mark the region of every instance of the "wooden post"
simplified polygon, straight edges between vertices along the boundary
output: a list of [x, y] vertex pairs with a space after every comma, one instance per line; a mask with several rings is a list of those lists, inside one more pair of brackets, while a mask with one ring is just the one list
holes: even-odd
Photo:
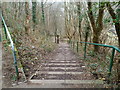
[[56, 39], [56, 34], [54, 35], [55, 39], [55, 44], [57, 40]]
[[59, 44], [59, 35], [57, 35], [57, 44]]
[[77, 51], [78, 53], [79, 46], [78, 45], [78, 41], [77, 43]]
[[74, 40], [73, 42], [73, 51], [74, 49]]

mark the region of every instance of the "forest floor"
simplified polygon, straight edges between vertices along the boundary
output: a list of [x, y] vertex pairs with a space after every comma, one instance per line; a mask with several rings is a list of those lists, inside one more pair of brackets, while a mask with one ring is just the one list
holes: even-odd
[[103, 83], [100, 81], [95, 79], [95, 78], [91, 73], [87, 71], [87, 68], [84, 63], [83, 59], [80, 59], [80, 56], [79, 56], [73, 52], [68, 44], [66, 43], [61, 42], [58, 46], [58, 48], [57, 48], [42, 60], [40, 65], [38, 65], [38, 67], [34, 74], [33, 74], [27, 83], [22, 83], [18, 85], [14, 85], [13, 88], [101, 88], [103, 87]]

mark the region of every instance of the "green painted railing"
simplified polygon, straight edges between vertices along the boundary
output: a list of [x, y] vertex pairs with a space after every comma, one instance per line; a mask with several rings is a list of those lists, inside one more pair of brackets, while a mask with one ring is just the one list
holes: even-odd
[[112, 54], [110, 60], [109, 70], [108, 73], [108, 77], [110, 77], [112, 69], [114, 59], [115, 51], [119, 52], [120, 54], [120, 49], [114, 46], [102, 44], [95, 43], [83, 42], [74, 41], [70, 41], [68, 42], [72, 45], [70, 46], [73, 47], [73, 50], [75, 45], [74, 45], [76, 42], [76, 48], [78, 53], [79, 49], [78, 51], [79, 45], [77, 44], [82, 43], [84, 43], [85, 44], [84, 49], [84, 60], [86, 58], [87, 44], [96, 45], [106, 47], [112, 48], [113, 50], [112, 49]]
[[14, 59], [14, 63], [16, 72], [17, 80], [19, 76], [17, 63], [16, 52], [14, 44], [9, 31], [6, 24], [4, 19], [1, 13], [1, 17], [3, 25], [6, 38], [7, 39], [8, 38], [10, 42], [13, 56]]
[[84, 60], [86, 57], [86, 52], [87, 44], [96, 45], [106, 47], [112, 48], [113, 50], [112, 49], [112, 54], [110, 60], [109, 70], [108, 73], [109, 71], [108, 76], [112, 75], [111, 74], [112, 68], [114, 59], [115, 51], [118, 51], [120, 54], [120, 49], [114, 46], [102, 44], [95, 43], [83, 42], [79, 42], [81, 43], [85, 43], [84, 52]]

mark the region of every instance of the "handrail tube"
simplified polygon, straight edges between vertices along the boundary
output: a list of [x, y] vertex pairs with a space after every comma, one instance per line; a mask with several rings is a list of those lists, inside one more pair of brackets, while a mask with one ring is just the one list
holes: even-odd
[[1, 16], [5, 29], [6, 29], [6, 32], [8, 36], [11, 43], [12, 50], [14, 50], [14, 45], [11, 37], [7, 27], [2, 15]]
[[117, 51], [120, 52], [120, 49], [114, 46], [102, 44], [95, 43], [83, 42], [79, 42], [81, 43], [85, 43], [95, 45], [102, 46], [106, 47], [113, 48]]
[[18, 80], [18, 76], [19, 76], [17, 64], [16, 53], [13, 41], [12, 40], [11, 36], [9, 32], [6, 24], [2, 15], [1, 13], [1, 17], [4, 25], [4, 28], [10, 41], [11, 45], [11, 47], [13, 55], [15, 68], [17, 77]]

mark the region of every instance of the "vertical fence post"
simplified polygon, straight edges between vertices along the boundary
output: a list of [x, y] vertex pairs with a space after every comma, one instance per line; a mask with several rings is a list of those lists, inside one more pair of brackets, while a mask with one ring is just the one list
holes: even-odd
[[86, 57], [86, 53], [87, 43], [85, 43], [84, 52], [84, 60]]
[[74, 40], [73, 42], [73, 51], [74, 49]]
[[70, 39], [70, 45], [72, 49], [72, 41]]
[[19, 77], [19, 75], [17, 63], [16, 52], [14, 48], [13, 52], [14, 62], [16, 73], [17, 81]]
[[77, 53], [79, 48], [78, 45], [78, 40], [77, 42]]
[[112, 52], [112, 56], [111, 56], [109, 69], [108, 77], [110, 77], [112, 69], [114, 56], [115, 54], [115, 48], [113, 48]]
[[72, 41], [70, 39], [70, 45], [72, 49]]

